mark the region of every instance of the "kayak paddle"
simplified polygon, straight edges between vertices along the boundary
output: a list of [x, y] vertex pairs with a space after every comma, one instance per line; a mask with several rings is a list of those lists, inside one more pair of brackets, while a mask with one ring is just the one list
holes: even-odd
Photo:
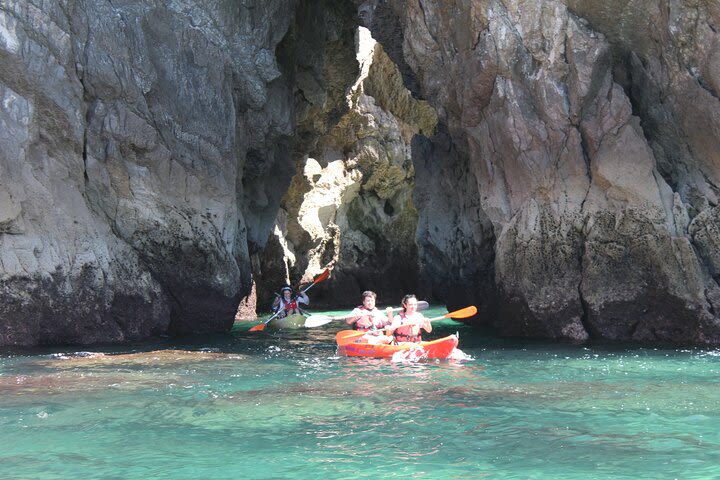
[[[477, 308], [474, 306], [469, 306], [462, 309], [451, 312], [444, 315], [427, 319], [429, 321], [434, 321], [446, 318], [465, 318], [473, 316], [477, 313]], [[350, 343], [355, 339], [367, 333], [366, 331], [350, 330], [344, 330], [336, 333], [336, 341], [338, 345]]]
[[[310, 285], [300, 292], [303, 294], [309, 290], [312, 286], [325, 280], [330, 276], [330, 270], [326, 268], [321, 274], [316, 277]], [[255, 326], [249, 329], [249, 331], [262, 331], [268, 323], [280, 314], [282, 310], [279, 310], [269, 318], [262, 323]]]
[[[324, 325], [333, 321], [345, 320], [353, 317], [350, 314], [338, 316], [331, 316], [318, 314], [316, 315], [310, 315], [306, 320], [304, 326], [307, 328], [311, 328], [320, 326]], [[418, 304], [417, 310], [426, 310], [429, 306], [428, 302], [424, 301], [418, 301], [417, 306]], [[392, 309], [394, 312], [402, 310], [402, 307]]]

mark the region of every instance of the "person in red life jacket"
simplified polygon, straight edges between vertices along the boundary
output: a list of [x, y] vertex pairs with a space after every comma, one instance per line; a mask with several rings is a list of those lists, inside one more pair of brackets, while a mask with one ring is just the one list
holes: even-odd
[[289, 285], [285, 285], [280, 290], [280, 294], [276, 296], [272, 306], [274, 312], [280, 311], [277, 318], [283, 318], [289, 315], [296, 314], [303, 314], [299, 304], [309, 305], [309, 297], [303, 292], [301, 292], [297, 295], [293, 295], [293, 289]]
[[390, 343], [393, 338], [382, 334], [382, 329], [390, 323], [392, 308], [388, 306], [388, 312], [384, 314], [383, 312], [376, 308], [376, 293], [372, 291], [366, 291], [362, 293], [363, 304], [357, 307], [351, 312], [350, 316], [345, 322], [353, 326], [355, 330], [368, 332], [359, 339], [363, 342], [376, 344], [383, 343]]
[[406, 342], [418, 342], [422, 341], [421, 334], [421, 328], [430, 334], [432, 330], [431, 322], [424, 317], [421, 313], [417, 311], [417, 299], [413, 294], [403, 297], [402, 302], [403, 311], [393, 318], [388, 330], [392, 330], [394, 339], [397, 343]]

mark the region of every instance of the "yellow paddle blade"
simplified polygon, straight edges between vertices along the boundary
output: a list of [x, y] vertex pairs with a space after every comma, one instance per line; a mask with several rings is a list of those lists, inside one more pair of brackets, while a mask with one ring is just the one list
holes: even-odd
[[469, 306], [462, 309], [447, 313], [448, 314], [428, 319], [432, 321], [438, 320], [446, 318], [465, 318], [473, 316], [477, 313], [477, 308], [474, 306]]
[[444, 315], [445, 318], [467, 318], [473, 316], [477, 313], [477, 308], [474, 306], [469, 306], [462, 309], [452, 312], [447, 313], [449, 314]]

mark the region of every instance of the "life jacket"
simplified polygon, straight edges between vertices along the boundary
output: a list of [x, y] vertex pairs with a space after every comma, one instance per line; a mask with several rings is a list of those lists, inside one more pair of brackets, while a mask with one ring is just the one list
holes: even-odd
[[284, 318], [288, 315], [297, 313], [298, 314], [302, 314], [297, 298], [293, 298], [287, 302], [283, 299], [280, 300], [280, 304], [277, 306], [280, 310], [279, 318]]
[[[416, 327], [418, 328], [417, 334], [413, 333], [414, 325], [402, 325], [394, 330], [393, 334], [396, 342], [418, 342], [422, 341], [420, 327]], [[405, 312], [401, 312], [399, 315], [402, 321], [406, 320]]]
[[292, 299], [290, 302], [286, 303], [282, 302], [284, 303], [284, 310], [287, 312], [294, 310], [299, 308], [298, 304], [297, 299]]
[[[376, 331], [377, 329], [371, 313], [366, 316], [370, 320], [371, 324], [370, 326], [364, 326], [358, 325], [357, 320], [354, 324], [354, 329], [358, 331], [364, 331], [362, 332], [372, 331]], [[369, 312], [373, 311], [369, 310], [362, 305], [355, 308]], [[377, 309], [374, 310], [377, 311]]]
[[[368, 332], [371, 330], [375, 330], [375, 322], [372, 321], [372, 318], [369, 314], [368, 316], [364, 318], [370, 318], [370, 325], [366, 326], [360, 325], [358, 325], [358, 322], [355, 322], [355, 330], [359, 331], [360, 332]], [[364, 310], [367, 312], [371, 311], [366, 308], [365, 309], [365, 305], [361, 305], [358, 307], [354, 307], [360, 310]], [[360, 320], [360, 318], [357, 319]]]

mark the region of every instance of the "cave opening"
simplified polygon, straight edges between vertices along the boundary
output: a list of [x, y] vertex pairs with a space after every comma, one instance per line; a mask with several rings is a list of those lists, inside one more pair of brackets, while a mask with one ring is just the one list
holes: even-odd
[[[325, 47], [326, 64], [320, 71], [331, 76], [324, 78], [326, 91], [343, 92], [341, 105], [336, 102], [327, 116], [307, 103], [308, 87], [302, 83], [303, 66], [294, 65], [283, 67], [301, 81], [294, 89], [302, 94], [297, 113], [299, 119], [298, 140], [307, 144], [292, 148], [295, 173], [281, 202], [266, 245], [253, 254], [253, 292], [257, 314], [267, 312], [280, 285], [287, 284], [295, 286], [306, 284], [327, 268], [332, 270], [331, 277], [312, 291], [312, 305], [318, 308], [355, 307], [362, 290], [377, 291], [379, 303], [394, 303], [406, 292], [422, 292], [416, 235], [418, 215], [413, 199], [415, 176], [412, 150], [413, 138], [434, 131], [438, 116], [427, 102], [415, 99], [405, 86], [401, 72], [365, 27], [354, 27], [351, 46], [347, 41], [336, 41]], [[281, 45], [283, 58], [297, 62], [296, 57], [287, 53], [301, 45], [297, 28]], [[339, 51], [350, 46], [352, 55]], [[246, 301], [242, 315], [249, 315]]]

